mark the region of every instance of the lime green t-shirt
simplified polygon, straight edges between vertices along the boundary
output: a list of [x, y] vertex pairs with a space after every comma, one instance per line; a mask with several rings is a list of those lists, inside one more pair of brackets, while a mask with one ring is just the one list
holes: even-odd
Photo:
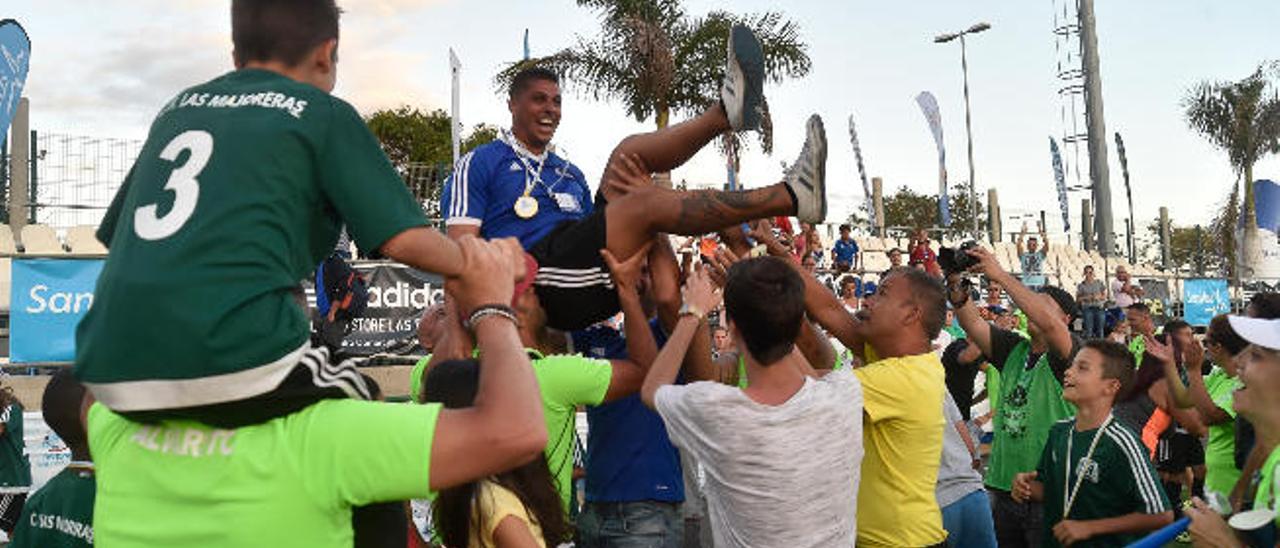
[[334, 248], [342, 224], [363, 250], [375, 250], [399, 232], [428, 224], [425, 215], [353, 106], [317, 88], [267, 70], [247, 69], [234, 71], [181, 92], [156, 117], [138, 157], [105, 214], [96, 236], [111, 249], [96, 286], [93, 306], [77, 327], [76, 372], [102, 403], [116, 410], [151, 410], [211, 404], [247, 398], [271, 390], [297, 362], [310, 330], [307, 314], [294, 300], [293, 291]]
[[[993, 421], [993, 440], [989, 467], [985, 479], [986, 486], [1009, 491], [1015, 474], [1034, 470], [1039, 460], [1051, 427], [1058, 421], [1074, 414], [1074, 407], [1062, 399], [1062, 387], [1051, 360], [1064, 370], [1069, 358], [1054, 356], [1052, 350], [1035, 357], [1031, 351], [1031, 342], [1010, 333], [993, 327], [991, 331], [993, 349], [992, 364], [1001, 363], [999, 399]], [[1073, 336], [1073, 347], [1078, 347], [1079, 342]]]
[[1261, 480], [1258, 486], [1254, 502], [1253, 509], [1269, 509], [1275, 512], [1277, 525], [1280, 526], [1280, 504], [1277, 504], [1277, 496], [1280, 492], [1280, 474], [1277, 474], [1277, 469], [1280, 469], [1280, 446], [1273, 448], [1269, 456], [1260, 470]]
[[419, 402], [423, 387], [423, 382], [428, 365], [433, 355], [428, 354], [415, 363], [410, 372], [409, 379], [409, 386], [411, 402], [415, 403]]
[[189, 421], [167, 421], [149, 425], [130, 421], [97, 403], [90, 410], [87, 424], [91, 450], [97, 469], [97, 494], [94, 516], [96, 544], [115, 547], [198, 546], [277, 546], [350, 547], [353, 542], [351, 508], [372, 503], [428, 497], [431, 448], [441, 405], [411, 405], [353, 400], [324, 400], [285, 417], [232, 430], [217, 429]]
[[1135, 367], [1141, 367], [1143, 356], [1145, 353], [1145, 339], [1141, 335], [1131, 340], [1128, 347], [1135, 359]]
[[92, 466], [73, 463], [58, 473], [26, 501], [13, 533], [9, 548], [89, 548], [94, 544], [93, 517], [96, 485]]
[[[1206, 489], [1219, 493], [1225, 496], [1230, 494], [1241, 474], [1240, 470], [1236, 467], [1234, 458], [1235, 440], [1235, 420], [1227, 420], [1220, 424], [1209, 425], [1208, 441], [1205, 452], [1206, 473], [1205, 484]], [[1239, 381], [1234, 377], [1229, 376], [1224, 369], [1215, 367], [1204, 380], [1206, 389], [1214, 404], [1228, 414], [1233, 419], [1237, 416], [1233, 407], [1233, 392], [1239, 385]]]
[[572, 494], [573, 448], [576, 435], [576, 413], [579, 405], [598, 405], [603, 402], [612, 378], [612, 364], [607, 360], [587, 358], [580, 355], [555, 355], [543, 357], [535, 351], [528, 350], [534, 358], [532, 362], [534, 373], [539, 385], [548, 435], [548, 443], [544, 453], [565, 509], [568, 510]]

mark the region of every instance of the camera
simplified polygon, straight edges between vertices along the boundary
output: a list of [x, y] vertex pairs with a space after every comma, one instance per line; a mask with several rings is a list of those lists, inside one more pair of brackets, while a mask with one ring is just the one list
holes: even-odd
[[979, 261], [967, 252], [978, 247], [978, 242], [971, 240], [963, 243], [957, 248], [942, 247], [939, 251], [938, 256], [938, 262], [943, 271], [946, 276], [959, 273], [963, 273], [973, 266]]

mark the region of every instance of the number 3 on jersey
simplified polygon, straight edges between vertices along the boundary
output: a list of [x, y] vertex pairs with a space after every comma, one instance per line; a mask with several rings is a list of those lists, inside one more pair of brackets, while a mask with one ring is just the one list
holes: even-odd
[[162, 150], [159, 157], [174, 163], [183, 151], [190, 151], [186, 161], [173, 170], [163, 188], [174, 193], [173, 205], [169, 212], [163, 216], [158, 216], [158, 204], [152, 204], [138, 207], [134, 216], [134, 230], [139, 237], [146, 240], [160, 240], [171, 236], [181, 228], [194, 212], [199, 195], [199, 183], [196, 178], [210, 159], [214, 141], [208, 132], [200, 130], [189, 130], [178, 135]]

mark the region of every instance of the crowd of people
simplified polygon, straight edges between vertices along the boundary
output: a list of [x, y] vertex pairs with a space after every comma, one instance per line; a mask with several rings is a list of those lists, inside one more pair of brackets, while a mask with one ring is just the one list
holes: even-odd
[[[826, 136], [820, 117], [809, 118], [800, 154], [775, 184], [745, 191], [679, 191], [656, 185], [649, 174], [675, 169], [724, 132], [761, 128], [765, 56], [747, 27], [731, 28], [719, 101], [688, 121], [619, 142], [594, 193], [583, 173], [551, 146], [562, 108], [558, 75], [541, 67], [522, 70], [507, 89], [511, 127], [459, 159], [440, 196], [446, 230], [433, 229], [353, 107], [330, 94], [336, 82], [339, 10], [332, 0], [232, 0], [233, 71], [182, 92], [159, 113], [141, 153], [97, 231], [110, 250], [90, 312], [78, 327], [75, 375], [55, 375], [44, 393], [45, 420], [71, 446], [74, 463], [25, 502], [17, 480], [0, 473], [0, 524], [18, 546], [413, 546], [580, 547], [1121, 546], [1188, 515], [1192, 540], [1199, 546], [1244, 546], [1222, 514], [1270, 511], [1261, 523], [1274, 524], [1280, 410], [1280, 295], [1255, 295], [1245, 315], [1214, 318], [1202, 347], [1190, 325], [1173, 319], [1158, 329], [1127, 274], [1107, 291], [1089, 274], [1074, 295], [1047, 282], [1043, 268], [1047, 237], [1018, 239], [1022, 277], [1009, 273], [981, 246], [961, 249], [967, 268], [951, 269], [920, 231], [907, 251], [893, 249], [877, 285], [850, 283], [834, 294], [812, 272], [822, 243], [813, 227], [826, 217]], [[383, 403], [377, 385], [327, 344], [334, 333], [314, 334], [295, 290], [330, 253], [343, 227], [361, 249], [445, 277], [446, 299], [423, 316], [418, 333], [431, 354], [412, 369], [412, 403]], [[864, 263], [847, 226], [829, 252], [835, 269], [856, 273]], [[21, 408], [2, 392], [4, 440], [20, 439]], [[589, 428], [579, 467], [576, 415], [585, 406]], [[702, 238], [691, 252], [678, 254], [669, 234]], [[17, 457], [0, 442], [0, 465]], [[1118, 340], [1111, 323], [1130, 328]]]

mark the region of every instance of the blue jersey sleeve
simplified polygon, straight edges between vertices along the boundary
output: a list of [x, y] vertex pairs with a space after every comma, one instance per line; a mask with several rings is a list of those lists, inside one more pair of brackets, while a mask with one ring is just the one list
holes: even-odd
[[488, 184], [491, 178], [491, 170], [485, 154], [487, 147], [480, 147], [461, 157], [455, 165], [453, 173], [446, 181], [441, 196], [441, 211], [447, 226], [458, 225], [471, 225], [479, 227], [484, 220], [489, 203], [488, 194]]

